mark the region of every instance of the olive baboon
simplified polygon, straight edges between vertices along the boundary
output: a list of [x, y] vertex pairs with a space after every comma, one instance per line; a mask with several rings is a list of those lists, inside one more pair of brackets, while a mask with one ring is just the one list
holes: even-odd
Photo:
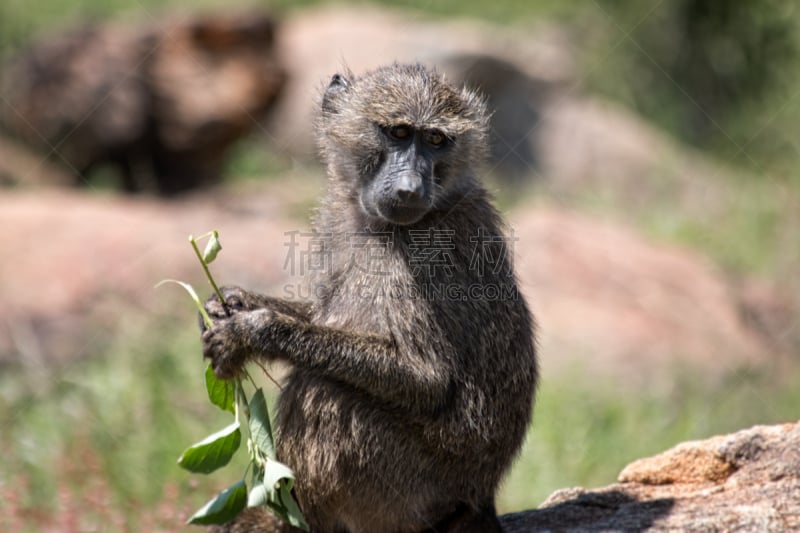
[[[322, 153], [329, 167], [329, 191], [315, 219], [321, 266], [314, 271], [312, 303], [289, 302], [227, 287], [224, 292], [230, 314], [212, 297], [205, 303], [216, 323], [202, 334], [203, 349], [218, 376], [228, 378], [237, 374], [248, 359], [285, 360], [292, 366], [278, 401], [278, 455], [297, 472], [296, 496], [313, 531], [361, 533], [435, 531], [484, 532], [501, 530], [494, 503], [497, 486], [521, 446], [530, 416], [537, 373], [531, 314], [518, 292], [499, 216], [474, 174], [486, 152], [486, 116], [484, 102], [468, 89], [455, 90], [438, 74], [418, 65], [391, 65], [357, 77], [335, 74], [323, 95], [318, 128]], [[278, 530], [262, 511], [247, 511], [229, 531], [259, 530]]]

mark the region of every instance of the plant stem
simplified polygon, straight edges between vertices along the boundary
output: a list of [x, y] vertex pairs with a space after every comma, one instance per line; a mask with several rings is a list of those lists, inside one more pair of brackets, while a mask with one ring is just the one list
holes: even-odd
[[213, 289], [226, 312], [226, 314], [228, 313], [226, 304], [223, 296], [215, 282], [201, 253], [193, 236], [189, 235], [189, 240], [198, 258], [210, 284]]
[[261, 369], [266, 376], [279, 390], [283, 390], [282, 386], [281, 386], [275, 378], [273, 378], [266, 368], [261, 362], [256, 360], [255, 362]]
[[240, 401], [242, 400], [243, 392], [240, 378], [236, 377], [234, 385], [234, 414], [235, 420], [240, 421], [239, 415]]

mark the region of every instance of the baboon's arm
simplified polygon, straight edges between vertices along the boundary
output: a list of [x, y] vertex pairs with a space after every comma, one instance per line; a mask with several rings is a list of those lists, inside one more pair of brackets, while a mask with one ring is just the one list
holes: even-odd
[[299, 367], [308, 369], [357, 388], [371, 395], [395, 404], [421, 411], [432, 411], [442, 405], [450, 390], [452, 373], [443, 359], [435, 354], [405, 353], [391, 339], [377, 335], [348, 332], [303, 321], [270, 309], [259, 309], [251, 312], [241, 313], [220, 321], [203, 334], [204, 356], [209, 357], [218, 376], [226, 378], [236, 375], [249, 358], [284, 359]]
[[276, 312], [300, 321], [306, 322], [310, 320], [311, 310], [311, 303], [303, 301], [293, 301], [257, 294], [253, 294], [254, 297], [253, 302], [257, 305], [247, 310], [253, 310], [263, 308], [270, 309]]
[[287, 316], [303, 321], [310, 321], [311, 309], [311, 303], [304, 301], [291, 301], [247, 291], [237, 286], [225, 286], [220, 289], [226, 303], [225, 309], [220, 304], [216, 294], [212, 294], [206, 301], [204, 305], [208, 314], [216, 319], [223, 319], [235, 313], [242, 311], [251, 311], [264, 308], [270, 309]]

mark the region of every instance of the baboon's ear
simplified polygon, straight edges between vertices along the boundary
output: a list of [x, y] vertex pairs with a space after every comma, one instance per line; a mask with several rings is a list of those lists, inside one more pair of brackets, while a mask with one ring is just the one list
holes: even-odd
[[344, 76], [336, 72], [332, 77], [322, 99], [322, 108], [324, 112], [329, 112], [333, 113], [337, 112], [334, 100], [335, 101], [336, 96], [346, 91], [350, 88], [350, 81]]

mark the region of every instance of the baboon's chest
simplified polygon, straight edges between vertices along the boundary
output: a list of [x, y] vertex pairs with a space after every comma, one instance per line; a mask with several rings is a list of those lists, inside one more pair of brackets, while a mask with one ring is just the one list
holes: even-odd
[[404, 259], [372, 242], [372, 246], [348, 249], [348, 253], [337, 256], [330, 274], [318, 278], [314, 291], [318, 302], [315, 323], [339, 329], [388, 335], [394, 330], [392, 325], [398, 317], [408, 313], [414, 313], [414, 307], [420, 303], [413, 288], [414, 280]]

